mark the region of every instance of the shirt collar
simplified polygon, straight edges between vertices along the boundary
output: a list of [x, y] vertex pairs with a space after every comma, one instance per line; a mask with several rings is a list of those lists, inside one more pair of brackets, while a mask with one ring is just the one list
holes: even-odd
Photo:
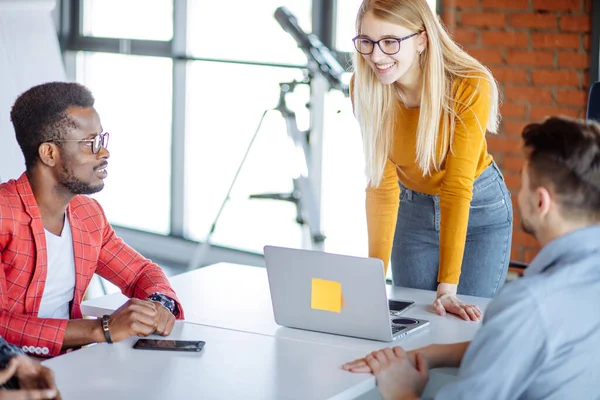
[[557, 238], [553, 240], [544, 247], [525, 270], [524, 275], [527, 276], [540, 273], [547, 269], [566, 256], [573, 255], [583, 255], [600, 249], [600, 225], [593, 225], [585, 228], [578, 229]]

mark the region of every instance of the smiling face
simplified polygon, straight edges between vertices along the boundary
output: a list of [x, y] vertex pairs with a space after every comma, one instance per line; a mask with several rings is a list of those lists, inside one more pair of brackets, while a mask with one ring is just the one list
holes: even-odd
[[59, 185], [73, 194], [90, 194], [98, 192], [104, 188], [104, 180], [107, 176], [106, 168], [110, 154], [103, 146], [97, 154], [92, 153], [92, 141], [79, 141], [93, 138], [103, 132], [99, 117], [94, 108], [70, 107], [66, 112], [68, 116], [74, 123], [73, 128], [69, 129], [64, 137], [65, 141], [60, 143], [60, 159], [55, 170], [57, 180]]
[[[420, 71], [419, 60], [419, 53], [423, 51], [426, 43], [424, 32], [400, 42], [400, 51], [394, 55], [385, 54], [378, 45], [374, 45], [373, 52], [369, 55], [361, 55], [374, 72], [382, 84], [391, 84], [397, 82], [403, 84], [411, 84], [414, 79], [419, 76]], [[376, 41], [387, 38], [403, 38], [412, 35], [414, 32], [405, 27], [385, 21], [376, 17], [373, 13], [369, 11], [362, 17], [359, 37]], [[380, 44], [384, 47], [384, 40]]]

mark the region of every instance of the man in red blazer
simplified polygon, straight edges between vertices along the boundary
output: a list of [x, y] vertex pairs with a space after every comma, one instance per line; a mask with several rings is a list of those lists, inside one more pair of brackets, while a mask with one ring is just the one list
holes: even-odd
[[[17, 98], [11, 112], [16, 138], [25, 158], [26, 170], [20, 178], [0, 185], [0, 336], [35, 356], [54, 356], [68, 349], [96, 342], [116, 342], [133, 335], [170, 334], [176, 318], [183, 319], [183, 309], [161, 268], [143, 257], [120, 239], [109, 224], [99, 203], [86, 195], [102, 190], [109, 156], [107, 148], [109, 134], [104, 132], [94, 105], [94, 98], [88, 89], [76, 83], [53, 82], [31, 88]], [[94, 272], [107, 279], [119, 287], [131, 299], [111, 315], [98, 320], [83, 319], [80, 305]]]

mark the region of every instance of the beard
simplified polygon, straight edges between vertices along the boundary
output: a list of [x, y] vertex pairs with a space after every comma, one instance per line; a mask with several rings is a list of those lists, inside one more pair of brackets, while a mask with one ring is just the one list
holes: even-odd
[[76, 177], [72, 170], [63, 161], [61, 174], [59, 178], [59, 184], [65, 188], [70, 192], [75, 195], [87, 195], [96, 193], [102, 190], [104, 186], [103, 182], [97, 185], [92, 185]]

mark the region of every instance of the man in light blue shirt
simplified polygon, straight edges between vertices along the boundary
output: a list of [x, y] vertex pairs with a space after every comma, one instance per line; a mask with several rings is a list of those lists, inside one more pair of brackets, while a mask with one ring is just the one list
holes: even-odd
[[600, 399], [600, 125], [563, 118], [551, 118], [540, 124], [530, 124], [522, 131], [526, 162], [521, 173], [522, 185], [518, 198], [523, 230], [537, 237], [543, 248], [525, 271], [525, 276], [505, 286], [488, 307], [482, 326], [472, 342], [429, 346], [409, 352], [397, 347], [384, 349], [370, 354], [366, 357], [344, 365], [345, 369], [355, 372], [371, 372], [376, 376], [383, 399], [417, 399], [427, 382], [429, 367], [460, 366], [458, 382], [442, 387], [435, 399]]

